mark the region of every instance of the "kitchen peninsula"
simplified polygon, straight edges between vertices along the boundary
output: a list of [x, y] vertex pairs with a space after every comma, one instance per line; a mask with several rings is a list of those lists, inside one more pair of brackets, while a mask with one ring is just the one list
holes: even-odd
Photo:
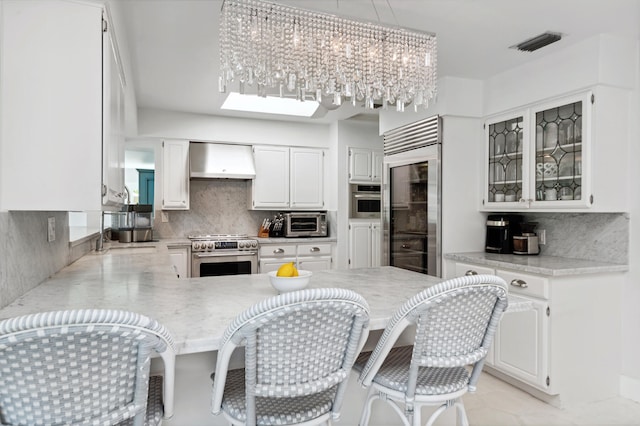
[[[163, 240], [157, 242], [126, 245], [118, 244], [104, 245], [107, 249], [102, 252], [91, 252], [65, 268], [0, 311], [0, 319], [45, 311], [90, 308], [104, 308], [130, 310], [155, 318], [169, 329], [176, 343], [176, 397], [175, 416], [167, 425], [223, 424], [209, 413], [210, 381], [209, 376], [215, 367], [216, 353], [225, 329], [235, 316], [258, 301], [277, 295], [265, 274], [194, 278], [178, 278], [171, 267], [167, 248], [182, 244], [189, 244], [188, 240]], [[341, 269], [314, 272], [309, 288], [322, 286], [348, 288], [360, 293], [368, 302], [371, 316], [370, 327], [372, 331], [368, 345], [372, 345], [396, 309], [410, 297], [431, 285], [438, 283], [441, 279], [389, 266], [377, 268]], [[353, 378], [350, 390], [353, 401], [344, 419], [356, 418], [366, 395]], [[531, 302], [510, 295], [508, 311], [531, 310]], [[381, 417], [382, 424], [388, 420]]]
[[[177, 355], [217, 350], [225, 328], [240, 312], [261, 300], [278, 294], [270, 285], [267, 274], [193, 278], [177, 278], [170, 266], [167, 248], [176, 241], [154, 243], [144, 243], [135, 247], [114, 245], [103, 252], [91, 252], [59, 272], [0, 311], [0, 319], [45, 311], [90, 308], [104, 308], [130, 310], [155, 318], [169, 329], [175, 339]], [[442, 280], [436, 278], [392, 267], [371, 269], [316, 271], [310, 282], [309, 288], [319, 286], [348, 288], [361, 293], [371, 307], [371, 329], [383, 329], [393, 312], [412, 295]]]

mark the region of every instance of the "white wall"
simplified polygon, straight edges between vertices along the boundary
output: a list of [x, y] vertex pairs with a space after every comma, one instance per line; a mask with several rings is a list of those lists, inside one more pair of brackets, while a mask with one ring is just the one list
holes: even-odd
[[405, 112], [397, 112], [391, 108], [387, 110], [380, 111], [380, 135], [387, 131], [437, 114], [443, 116], [449, 115], [463, 117], [483, 117], [483, 81], [451, 77], [445, 77], [438, 80], [438, 94], [436, 100], [431, 102], [429, 108], [425, 109], [420, 108], [416, 113], [411, 105], [406, 108]]
[[637, 305], [640, 300], [640, 192], [637, 185], [640, 180], [640, 168], [637, 163], [640, 158], [640, 125], [637, 119], [640, 115], [640, 63], [640, 46], [636, 45], [636, 62], [634, 67], [635, 71], [636, 87], [630, 113], [635, 119], [631, 120], [629, 152], [628, 160], [630, 173], [629, 182], [634, 183], [629, 185], [630, 225], [630, 243], [629, 250], [630, 268], [623, 291], [622, 299], [622, 369], [621, 394], [634, 400], [640, 402], [640, 345], [640, 310]]
[[326, 124], [311, 124], [295, 122], [262, 120], [194, 114], [161, 110], [147, 109], [138, 109], [138, 137], [172, 138], [196, 141], [228, 142], [246, 144], [250, 145], [255, 144], [300, 146], [328, 148], [330, 144], [330, 126]]

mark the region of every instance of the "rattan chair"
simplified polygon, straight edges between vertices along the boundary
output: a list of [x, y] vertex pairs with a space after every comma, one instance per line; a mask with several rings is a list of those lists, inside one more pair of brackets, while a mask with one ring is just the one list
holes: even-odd
[[[429, 426], [449, 407], [456, 406], [459, 425], [469, 425], [461, 397], [468, 391], [474, 392], [496, 328], [507, 305], [507, 285], [501, 278], [490, 275], [477, 275], [457, 278], [440, 283], [421, 292], [407, 301], [394, 315], [384, 331], [373, 352], [363, 353], [358, 357], [354, 369], [360, 372], [359, 383], [370, 388], [360, 422], [361, 426], [368, 425], [373, 402], [377, 399], [386, 400], [400, 416], [404, 425], [420, 425], [422, 406], [439, 406], [427, 421]], [[410, 326], [415, 326], [415, 335], [412, 346], [394, 347], [399, 337]], [[473, 366], [470, 372], [467, 366]]]
[[[213, 377], [212, 413], [221, 414], [233, 425], [317, 425], [338, 419], [351, 368], [367, 337], [369, 316], [367, 303], [360, 295], [349, 290], [339, 289], [309, 289], [283, 294], [258, 303], [238, 316], [226, 329]], [[245, 369], [229, 370], [229, 359], [236, 348], [242, 344], [245, 350]]]
[[[0, 321], [0, 424], [5, 425], [156, 425], [161, 423], [163, 415], [167, 418], [173, 416], [173, 399], [175, 356], [172, 338], [164, 327], [150, 318], [131, 312], [111, 310], [77, 310], [40, 313]], [[156, 351], [163, 359], [165, 371], [164, 377], [149, 376], [151, 354]]]

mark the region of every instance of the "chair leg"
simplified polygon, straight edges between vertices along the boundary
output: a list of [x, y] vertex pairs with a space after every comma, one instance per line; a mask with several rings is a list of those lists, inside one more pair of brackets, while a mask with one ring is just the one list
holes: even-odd
[[369, 389], [367, 396], [367, 399], [365, 403], [359, 424], [359, 426], [367, 426], [370, 418], [372, 405], [374, 400], [380, 397], [373, 387], [372, 385]]
[[426, 424], [426, 426], [432, 426], [436, 419], [450, 406], [449, 402], [446, 403], [438, 407], [435, 411], [429, 418]]
[[454, 404], [456, 408], [457, 416], [457, 426], [469, 426], [468, 418], [467, 417], [465, 408], [463, 402], [461, 398], [459, 398]]
[[412, 422], [413, 426], [421, 426], [421, 411], [422, 407], [419, 405], [414, 405], [413, 416], [413, 420]]

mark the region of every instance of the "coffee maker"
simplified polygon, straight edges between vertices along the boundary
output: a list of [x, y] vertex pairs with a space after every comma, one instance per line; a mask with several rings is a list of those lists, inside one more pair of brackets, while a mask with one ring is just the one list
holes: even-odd
[[526, 223], [521, 223], [521, 235], [515, 235], [513, 238], [513, 248], [514, 246], [513, 254], [522, 255], [534, 255], [539, 254], [539, 241], [538, 237], [534, 231], [537, 224], [537, 222], [530, 222]]
[[512, 254], [514, 250], [514, 241], [513, 237], [521, 232], [520, 224], [524, 221], [522, 215], [504, 214], [496, 214], [494, 215], [489, 215], [487, 219], [487, 223], [485, 251], [489, 253]]

